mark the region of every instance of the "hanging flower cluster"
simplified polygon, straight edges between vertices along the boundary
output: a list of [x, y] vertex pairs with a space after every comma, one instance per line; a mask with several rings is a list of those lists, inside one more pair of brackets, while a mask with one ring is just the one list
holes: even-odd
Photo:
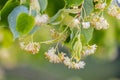
[[86, 56], [92, 54], [94, 54], [96, 50], [97, 46], [95, 44], [90, 46], [85, 46], [83, 49], [83, 54]]
[[72, 68], [77, 69], [84, 68], [85, 64], [85, 62], [83, 61], [75, 62], [70, 59], [71, 58], [65, 57], [65, 59], [63, 63], [67, 66], [69, 67], [67, 68]]
[[38, 15], [35, 17], [36, 25], [46, 24], [49, 18], [48, 19], [48, 15], [44, 14], [42, 15]]
[[[50, 61], [49, 62], [55, 63], [59, 63], [62, 62], [62, 58], [61, 60], [59, 56], [55, 54], [56, 50], [53, 48], [49, 49], [51, 50], [47, 50], [49, 51], [45, 53], [46, 58]], [[63, 54], [62, 54], [63, 56], [65, 55]]]
[[108, 9], [108, 14], [110, 14], [112, 16], [118, 18], [116, 19], [120, 19], [120, 8], [116, 5], [111, 5]]
[[45, 52], [45, 54], [46, 58], [50, 61], [48, 62], [55, 63], [62, 63], [67, 66], [69, 67], [67, 68], [72, 68], [77, 69], [84, 68], [85, 64], [85, 62], [84, 61], [80, 61], [78, 62], [72, 61], [72, 59], [67, 56], [66, 55], [66, 54], [62, 52], [57, 54], [56, 53], [56, 49], [52, 47], [49, 51], [48, 49], [48, 52]]
[[109, 25], [108, 22], [103, 18], [105, 17], [101, 17], [97, 16], [93, 18], [91, 23], [95, 29], [99, 30], [104, 29], [108, 29]]
[[[93, 1], [94, 5], [94, 9], [99, 11], [94, 13], [94, 12], [88, 15], [87, 14], [83, 5], [86, 2], [83, 2], [81, 7], [79, 6], [73, 6], [69, 8], [69, 7], [64, 10], [63, 8], [63, 12], [65, 14], [61, 14], [61, 22], [55, 22], [57, 19], [57, 17], [56, 17], [58, 14], [54, 16], [51, 18], [46, 14], [40, 14], [38, 13], [35, 17], [35, 21], [36, 25], [40, 26], [43, 24], [47, 24], [45, 25], [51, 24], [53, 27], [57, 25], [61, 25], [62, 29], [62, 30], [59, 31], [59, 28], [58, 30], [54, 28], [52, 29], [50, 29], [51, 35], [51, 39], [53, 40], [49, 40], [44, 42], [36, 43], [38, 42], [33, 42], [26, 44], [22, 42], [20, 44], [21, 48], [26, 51], [34, 54], [39, 52], [40, 46], [40, 44], [46, 44], [57, 43], [55, 47], [50, 48], [46, 53], [45, 51], [45, 58], [48, 59], [49, 62], [54, 63], [62, 63], [69, 68], [77, 69], [84, 68], [85, 64], [86, 64], [82, 59], [82, 57], [90, 55], [95, 53], [96, 49], [97, 49], [97, 45], [95, 44], [91, 45], [87, 44], [90, 42], [89, 41], [85, 43], [81, 41], [83, 40], [82, 39], [81, 35], [84, 33], [81, 33], [85, 30], [92, 30], [91, 32], [83, 36], [85, 36], [91, 34], [92, 34], [94, 29], [99, 30], [103, 29], [104, 30], [108, 29], [109, 27], [109, 25], [106, 19], [104, 18], [103, 13], [103, 12], [107, 5], [105, 1], [103, 0], [95, 0]], [[66, 45], [65, 43], [66, 41], [69, 45], [68, 48], [70, 49], [71, 53], [65, 53], [61, 51], [59, 51], [58, 46], [60, 44]], [[35, 9], [37, 7], [33, 6], [33, 3], [32, 3], [31, 5], [32, 9]], [[74, 14], [74, 16], [69, 15], [71, 14]], [[70, 54], [69, 56], [66, 54]], [[39, 11], [38, 7], [37, 10]], [[84, 12], [84, 16], [83, 14]], [[74, 11], [76, 12], [73, 12]], [[89, 40], [89, 37], [88, 38]]]
[[[0, 19], [1, 23], [4, 23], [4, 18], [8, 19], [7, 21], [9, 28], [11, 31], [13, 35], [14, 39], [19, 38], [19, 39], [22, 37], [23, 40], [20, 40], [20, 45], [21, 49], [22, 49], [32, 54], [40, 53], [39, 52], [41, 46], [42, 48], [41, 44], [52, 44], [56, 45], [51, 48], [47, 51], [45, 53], [45, 57], [52, 63], [62, 63], [69, 68], [77, 69], [84, 68], [84, 67], [86, 63], [83, 61], [84, 57], [95, 53], [97, 49], [97, 45], [94, 43], [89, 44], [91, 40], [94, 33], [94, 29], [99, 30], [105, 30], [109, 28], [109, 24], [105, 18], [104, 15], [105, 14], [107, 9], [109, 15], [116, 17], [118, 19], [120, 19], [120, 9], [117, 3], [113, 4], [113, 0], [107, 1], [109, 0], [72, 0], [70, 3], [70, 0], [61, 0], [63, 1], [65, 5], [64, 6], [60, 8], [50, 9], [52, 3], [50, 0], [50, 6], [48, 0], [8, 0], [4, 8], [1, 9], [0, 14]], [[51, 39], [46, 41], [36, 42], [33, 39], [34, 34], [40, 27], [44, 27], [45, 26], [50, 27], [50, 31]], [[7, 18], [3, 12], [7, 11], [9, 5], [13, 4], [13, 1], [15, 5], [16, 4], [10, 11], [9, 16], [7, 13]], [[68, 49], [67, 53], [60, 51], [58, 47], [59, 45], [63, 45], [60, 48], [64, 46]], [[32, 40], [30, 37], [29, 41], [24, 39], [27, 35], [32, 35]], [[58, 4], [54, 2], [53, 2], [54, 4]], [[120, 2], [117, 0], [116, 0], [116, 1]]]
[[24, 43], [26, 42], [20, 42], [20, 45], [21, 49], [22, 49], [30, 53], [34, 54], [38, 53], [40, 48], [40, 44], [36, 42], [30, 42], [27, 44]]
[[102, 0], [95, 0], [93, 1], [97, 4], [95, 4], [95, 9], [100, 9], [101, 10], [105, 9], [105, 8], [107, 4]]

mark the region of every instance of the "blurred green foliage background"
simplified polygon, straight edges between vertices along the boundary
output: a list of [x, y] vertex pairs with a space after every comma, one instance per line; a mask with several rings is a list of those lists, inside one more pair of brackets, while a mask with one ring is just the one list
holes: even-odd
[[[50, 46], [51, 45], [41, 45], [40, 52], [37, 54], [33, 55], [26, 52], [20, 49], [19, 43], [17, 39], [13, 41], [13, 36], [8, 27], [3, 27], [3, 25], [0, 26], [0, 80], [120, 80], [120, 34], [120, 21], [110, 16], [105, 12], [104, 11], [104, 16], [108, 21], [110, 25], [110, 27], [108, 30], [94, 31], [93, 36], [93, 37], [90, 43], [92, 44], [95, 43], [99, 46], [98, 47], [96, 54], [94, 55], [89, 56], [85, 58], [86, 65], [84, 69], [76, 70], [72, 69], [68, 69], [68, 68], [61, 64], [54, 64], [50, 63], [46, 60], [44, 56], [44, 52], [48, 50]], [[34, 41], [43, 41], [48, 40], [51, 38], [50, 35], [50, 26], [42, 26], [34, 35]], [[46, 12], [49, 16], [53, 16], [60, 8], [64, 7], [64, 3], [62, 1], [64, 0], [48, 0], [48, 6]], [[7, 0], [0, 0], [0, 8], [1, 10], [3, 6]], [[51, 12], [51, 8], [52, 10], [54, 12]], [[50, 3], [53, 2], [55, 3]]]

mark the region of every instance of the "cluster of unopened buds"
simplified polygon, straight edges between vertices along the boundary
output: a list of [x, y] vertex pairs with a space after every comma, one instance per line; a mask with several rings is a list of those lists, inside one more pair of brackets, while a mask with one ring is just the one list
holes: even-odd
[[48, 50], [48, 52], [45, 52], [45, 54], [46, 58], [50, 61], [48, 62], [55, 63], [65, 63], [63, 64], [69, 67], [67, 68], [72, 68], [77, 69], [84, 68], [85, 64], [85, 62], [84, 61], [80, 61], [78, 62], [72, 61], [72, 59], [67, 56], [66, 55], [66, 54], [62, 52], [60, 54], [59, 52], [57, 56], [56, 51], [56, 49], [54, 48], [50, 48], [52, 49]]

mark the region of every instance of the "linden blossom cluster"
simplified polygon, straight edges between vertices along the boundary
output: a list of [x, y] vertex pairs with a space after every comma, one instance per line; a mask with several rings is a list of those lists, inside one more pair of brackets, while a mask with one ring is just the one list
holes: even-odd
[[[84, 68], [85, 64], [85, 62], [80, 60], [81, 61], [74, 61], [71, 57], [70, 59], [67, 55], [66, 57], [66, 54], [62, 52], [57, 54], [56, 55], [56, 50], [53, 46], [52, 48], [47, 51], [49, 52], [45, 52], [45, 54], [46, 58], [50, 61], [48, 62], [55, 63], [62, 63], [67, 66], [69, 67], [67, 68], [72, 68], [77, 69]], [[97, 45], [96, 47], [96, 45], [92, 45], [90, 46], [89, 44], [88, 46], [84, 46], [82, 52], [83, 55], [86, 56], [90, 55], [95, 53]]]
[[[59, 47], [58, 46], [50, 48], [46, 53], [45, 51], [45, 57], [50, 61], [48, 62], [55, 63], [62, 63], [69, 68], [77, 69], [84, 68], [85, 64], [86, 64], [85, 62], [81, 60], [81, 57], [90, 55], [95, 53], [97, 46], [95, 44], [91, 45], [85, 44], [87, 45], [83, 45], [83, 43], [81, 41], [81, 26], [84, 29], [89, 29], [91, 27], [96, 28], [94, 29], [99, 30], [104, 29], [104, 30], [109, 28], [109, 25], [106, 19], [101, 15], [95, 13], [94, 15], [94, 13], [88, 16], [85, 17], [89, 18], [91, 18], [87, 20], [87, 19], [84, 20], [83, 18], [81, 19], [82, 16], [78, 16], [72, 19], [72, 20], [68, 26], [61, 32], [57, 32], [57, 30], [53, 29], [49, 30], [51, 31], [51, 34], [52, 40], [38, 43], [39, 42], [29, 42], [27, 45], [25, 42], [21, 42], [20, 45], [21, 49], [22, 49], [33, 54], [34, 54], [38, 53], [40, 48], [40, 44], [45, 43], [47, 44], [52, 43], [61, 43], [65, 41], [66, 41], [66, 40], [69, 35], [69, 31], [67, 31], [67, 29], [72, 28], [71, 31], [74, 28], [78, 28], [75, 30], [77, 30], [73, 39], [74, 41], [72, 42], [71, 40], [72, 47], [73, 47], [71, 52], [73, 52], [71, 56], [70, 54], [69, 58], [66, 53], [62, 52], [59, 53], [58, 49], [55, 47]], [[47, 23], [49, 19], [48, 15], [46, 14], [37, 14], [35, 17], [35, 19], [36, 25], [47, 24]], [[95, 4], [95, 9], [99, 9], [101, 13], [105, 8], [106, 6], [106, 3], [102, 0], [94, 0]], [[39, 8], [37, 8], [39, 6], [36, 6], [37, 10], [39, 11]], [[76, 7], [76, 6], [72, 9], [76, 8], [75, 9], [79, 7]], [[33, 5], [35, 4], [30, 4]], [[30, 0], [32, 1], [34, 0]], [[37, 3], [37, 0], [36, 1]], [[34, 6], [33, 7], [34, 9]], [[71, 26], [73, 27], [70, 27]]]
[[116, 5], [111, 5], [108, 9], [108, 14], [114, 17], [115, 17], [120, 20], [120, 8]]
[[[93, 13], [92, 16], [93, 16], [91, 21], [90, 22], [88, 21], [84, 21], [82, 22], [82, 26], [85, 30], [86, 29], [90, 28], [91, 25], [93, 25], [91, 26], [98, 30], [104, 29], [108, 29], [109, 27], [109, 25], [107, 21], [103, 16], [99, 16], [99, 15]], [[101, 11], [105, 9], [106, 5], [105, 1], [104, 3], [103, 0], [94, 0], [95, 4], [95, 9], [97, 9], [101, 10]]]
[[[90, 28], [91, 24], [92, 26], [93, 27], [98, 30], [104, 29], [104, 30], [109, 28], [109, 25], [107, 21], [104, 17], [100, 16], [102, 17], [96, 16], [95, 15], [89, 23], [89, 21], [85, 22], [86, 21], [82, 22], [82, 26], [85, 30], [86, 29]], [[77, 23], [80, 24], [80, 22]], [[75, 21], [75, 23], [76, 23], [76, 22]]]
[[109, 24], [108, 24], [107, 20], [104, 19], [104, 17], [101, 17], [97, 16], [93, 18], [91, 22], [91, 23], [95, 29], [99, 30], [104, 29], [108, 29], [109, 28]]
[[101, 10], [105, 9], [106, 5], [108, 5], [104, 2], [102, 1], [104, 0], [94, 0], [94, 2], [98, 3], [96, 4], [95, 5], [95, 9], [100, 9]]
[[44, 15], [37, 15], [35, 18], [36, 25], [46, 24], [47, 23], [49, 18], [47, 14], [42, 14]]
[[36, 42], [30, 42], [27, 44], [24, 42], [20, 42], [20, 45], [21, 49], [22, 49], [30, 53], [34, 54], [38, 53], [40, 48], [40, 44]]
[[65, 63], [63, 64], [69, 67], [67, 68], [72, 68], [77, 69], [84, 68], [85, 64], [85, 62], [83, 61], [78, 61], [80, 62], [71, 61], [73, 60], [64, 54], [66, 53], [61, 52], [60, 54], [59, 52], [57, 56], [56, 51], [56, 49], [52, 47], [49, 51], [48, 49], [48, 52], [45, 52], [45, 54], [46, 58], [50, 61], [48, 62], [55, 63]]
[[87, 56], [95, 53], [97, 47], [98, 46], [94, 44], [95, 45], [88, 46], [84, 46], [83, 48], [83, 52], [82, 50], [83, 55]]
[[[92, 13], [91, 15], [92, 17], [91, 18], [93, 19], [86, 21], [82, 20], [81, 22], [78, 18], [73, 19], [73, 21], [72, 25], [77, 26], [79, 25], [80, 23], [84, 29], [87, 29], [91, 27], [92, 24], [92, 28], [93, 27], [98, 30], [104, 29], [104, 30], [109, 28], [109, 25], [107, 21], [103, 16], [103, 15], [96, 14]], [[95, 4], [95, 9], [97, 9], [102, 10], [99, 12], [102, 12], [105, 8], [107, 4], [102, 0], [94, 0]], [[119, 19], [120, 15], [117, 15]], [[109, 12], [109, 13], [113, 14], [110, 12]], [[115, 12], [116, 12], [116, 11], [115, 10]], [[79, 27], [77, 27], [77, 28], [78, 28]]]

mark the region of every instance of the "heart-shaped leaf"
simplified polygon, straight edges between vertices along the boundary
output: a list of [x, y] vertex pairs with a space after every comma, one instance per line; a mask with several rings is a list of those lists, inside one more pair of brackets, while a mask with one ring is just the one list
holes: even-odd
[[28, 11], [27, 7], [23, 6], [19, 6], [17, 7], [9, 14], [8, 19], [9, 27], [12, 33], [13, 33], [14, 39], [18, 38], [19, 37], [19, 33], [16, 29], [16, 20], [17, 16], [21, 13], [28, 13]]
[[35, 21], [33, 16], [29, 16], [29, 15], [25, 13], [21, 13], [17, 18], [16, 29], [21, 35], [29, 33], [33, 28], [34, 27]]

